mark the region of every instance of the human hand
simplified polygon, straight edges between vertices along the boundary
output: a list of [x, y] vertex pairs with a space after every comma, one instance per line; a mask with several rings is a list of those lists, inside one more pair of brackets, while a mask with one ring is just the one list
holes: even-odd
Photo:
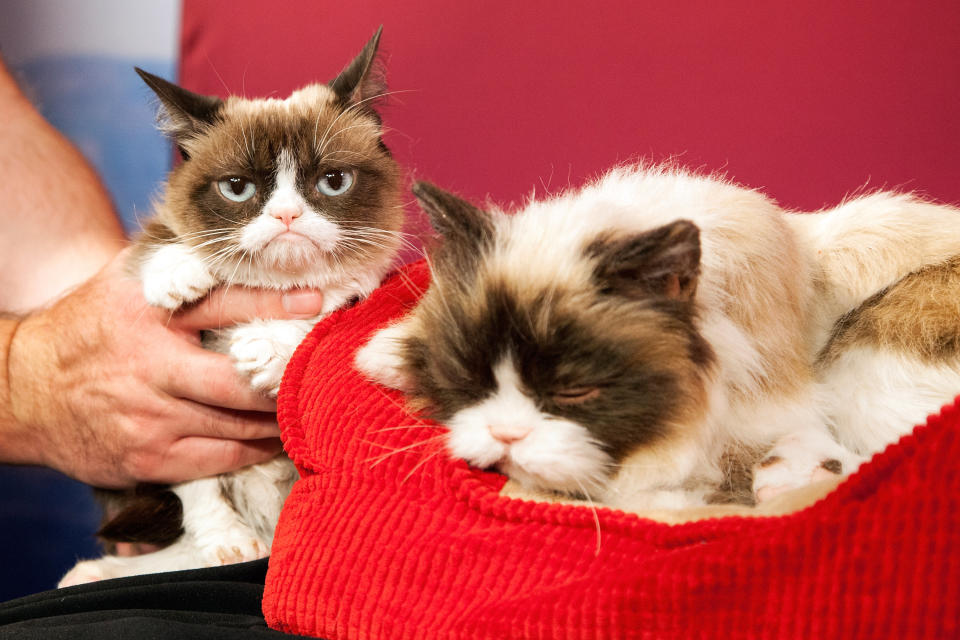
[[286, 294], [233, 287], [217, 290], [193, 307], [173, 314], [146, 304], [140, 283], [124, 273], [125, 250], [95, 276], [55, 304], [24, 319], [14, 334], [9, 353], [10, 409], [14, 419], [1, 454], [4, 461], [50, 466], [91, 485], [118, 489], [139, 482], [177, 482], [219, 473], [270, 459], [282, 449], [274, 413], [275, 402], [251, 390], [227, 357], [201, 348], [200, 330], [228, 326], [254, 318], [306, 318], [320, 313], [321, 294], [307, 291]]

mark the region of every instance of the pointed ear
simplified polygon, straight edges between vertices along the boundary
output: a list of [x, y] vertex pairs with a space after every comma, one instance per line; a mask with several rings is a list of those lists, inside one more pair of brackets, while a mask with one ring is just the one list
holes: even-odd
[[379, 43], [383, 27], [381, 25], [362, 50], [329, 85], [341, 100], [346, 103], [359, 104], [368, 104], [384, 94], [387, 90], [384, 73], [377, 57]]
[[428, 182], [419, 181], [414, 184], [412, 190], [429, 219], [433, 228], [444, 238], [445, 242], [465, 243], [478, 247], [483, 245], [493, 236], [493, 224], [491, 215], [466, 201]]
[[224, 102], [216, 97], [193, 93], [157, 76], [135, 67], [137, 73], [157, 96], [161, 103], [160, 128], [174, 139], [184, 159], [189, 158], [183, 143], [196, 135], [206, 126], [214, 122]]
[[610, 237], [598, 239], [588, 247], [587, 253], [597, 259], [594, 275], [600, 286], [605, 290], [615, 294], [632, 298], [639, 298], [654, 295], [679, 300], [691, 300], [695, 294], [700, 268], [701, 249], [698, 226], [687, 220], [680, 220], [652, 230], [627, 237]]

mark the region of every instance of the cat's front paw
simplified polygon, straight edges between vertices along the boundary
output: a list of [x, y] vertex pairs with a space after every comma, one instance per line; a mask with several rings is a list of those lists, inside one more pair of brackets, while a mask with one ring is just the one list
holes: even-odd
[[177, 244], [169, 244], [157, 249], [144, 263], [140, 272], [145, 298], [149, 304], [171, 310], [200, 299], [218, 284], [215, 277], [211, 274], [203, 260], [187, 247]]
[[754, 495], [758, 503], [763, 503], [787, 491], [820, 481], [851, 473], [865, 460], [843, 447], [827, 436], [821, 434], [797, 433], [783, 436], [759, 463], [753, 468], [753, 485]]
[[71, 569], [59, 582], [57, 587], [62, 588], [100, 581], [111, 577], [104, 562], [97, 560], [81, 561]]
[[273, 397], [277, 395], [285, 368], [296, 348], [305, 336], [312, 324], [305, 321], [267, 321], [253, 323], [235, 328], [231, 332], [229, 339], [229, 352], [235, 363], [237, 370], [249, 377], [252, 387]]
[[225, 533], [217, 543], [203, 546], [201, 552], [206, 566], [220, 566], [251, 561], [267, 557], [271, 548], [264, 542], [248, 531], [239, 530]]

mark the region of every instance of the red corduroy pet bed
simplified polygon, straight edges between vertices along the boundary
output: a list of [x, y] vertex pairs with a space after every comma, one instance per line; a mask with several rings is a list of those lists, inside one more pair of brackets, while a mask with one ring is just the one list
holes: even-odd
[[730, 518], [670, 526], [611, 510], [600, 510], [600, 548], [593, 514], [588, 508], [511, 500], [497, 495], [505, 479], [440, 454], [439, 440], [417, 444], [444, 432], [438, 425], [396, 429], [419, 422], [404, 411], [402, 395], [365, 381], [353, 368], [354, 353], [375, 330], [409, 310], [429, 281], [422, 262], [393, 277], [367, 301], [321, 322], [295, 353], [279, 395], [279, 418], [287, 449], [302, 474], [284, 508], [274, 543], [263, 607], [271, 627], [332, 639], [525, 638], [865, 638], [960, 638], [960, 406], [951, 406], [870, 462], [821, 502], [791, 516], [758, 519]]

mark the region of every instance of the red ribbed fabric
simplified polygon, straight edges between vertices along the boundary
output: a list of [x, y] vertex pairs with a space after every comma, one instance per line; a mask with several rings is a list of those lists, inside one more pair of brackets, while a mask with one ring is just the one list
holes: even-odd
[[791, 516], [759, 519], [727, 518], [670, 527], [613, 510], [599, 510], [600, 540], [589, 508], [531, 503], [498, 497], [504, 478], [446, 458], [439, 439], [443, 429], [405, 413], [401, 395], [366, 382], [351, 366], [356, 349], [376, 330], [412, 306], [428, 282], [428, 271], [418, 262], [391, 279], [363, 304], [335, 314], [316, 327], [293, 357], [279, 395], [279, 416], [286, 447], [302, 474], [284, 508], [273, 547], [263, 605], [268, 624], [277, 629], [332, 639], [527, 638], [804, 638], [960, 638], [960, 462], [960, 407], [953, 405], [877, 456], [820, 503]]

